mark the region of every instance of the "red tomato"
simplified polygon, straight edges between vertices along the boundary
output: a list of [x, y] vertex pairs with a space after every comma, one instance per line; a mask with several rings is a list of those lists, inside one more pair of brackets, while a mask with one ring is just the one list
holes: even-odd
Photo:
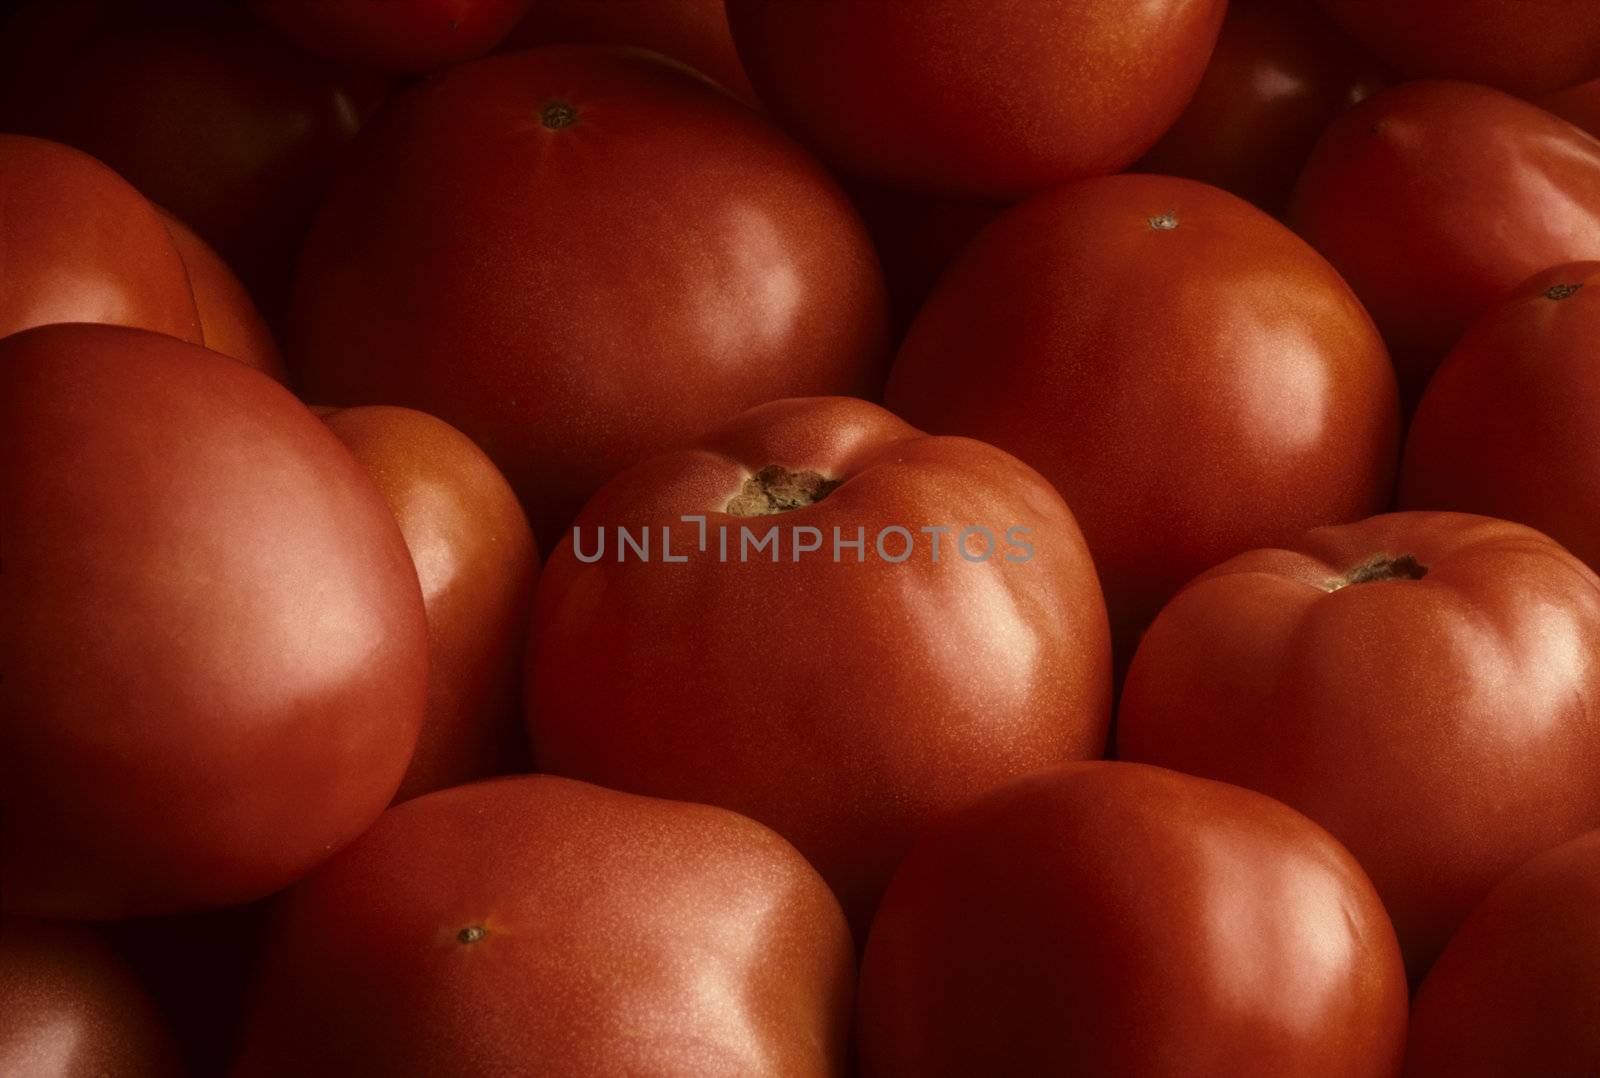
[[1345, 843], [1370, 874], [1394, 921], [1412, 973], [1421, 974], [1468, 911], [1504, 874], [1531, 856], [1600, 823], [1600, 623], [1600, 579], [1552, 541], [1521, 525], [1458, 514], [1402, 513], [1310, 532], [1286, 549], [1251, 551], [1206, 573], [1180, 592], [1149, 628], [1125, 681], [1118, 721], [1118, 755], [1256, 788], [1301, 810]]
[[144, 328], [199, 343], [201, 331], [185, 265], [157, 211], [136, 191], [103, 164], [67, 146], [28, 137], [0, 134], [0, 337], [40, 325], [62, 322], [99, 322]]
[[1600, 998], [1600, 874], [1600, 832], [1593, 832], [1539, 856], [1507, 878], [1478, 906], [1450, 942], [1419, 991], [1413, 1012], [1406, 1073], [1415, 1078], [1516, 1075], [1577, 1076], [1600, 1074], [1600, 1026], [1595, 1007]]
[[1372, 313], [1394, 353], [1404, 391], [1414, 397], [1443, 356], [1476, 317], [1535, 272], [1556, 264], [1600, 255], [1600, 142], [1539, 108], [1485, 87], [1440, 82], [1407, 84], [1390, 89], [1346, 113], [1328, 129], [1296, 185], [1289, 222], [1340, 270]]
[[1387, 1076], [1398, 1071], [1406, 1029], [1406, 985], [1395, 938], [1378, 898], [1355, 860], [1323, 830], [1284, 806], [1248, 791], [1140, 765], [1096, 762], [1039, 772], [992, 794], [920, 842], [897, 873], [873, 928], [863, 964], [857, 1025], [864, 1076], [1014, 1074]]
[[280, 382], [287, 380], [282, 358], [274, 338], [247, 291], [220, 256], [176, 217], [161, 210], [161, 216], [185, 266], [197, 310], [202, 340], [206, 347], [237, 360]]
[[1397, 407], [1392, 370], [1372, 322], [1333, 269], [1276, 221], [1236, 198], [1192, 181], [1146, 176], [1123, 176], [1085, 182], [1037, 197], [988, 227], [945, 274], [902, 347], [888, 387], [888, 406], [925, 430], [979, 437], [1015, 454], [1049, 478], [1074, 509], [1094, 553], [1120, 646], [1126, 652], [1165, 599], [1197, 572], [1247, 548], [1290, 538], [1311, 525], [1363, 517], [1387, 503], [1397, 454]]
[[339, 441], [282, 387], [252, 369], [173, 338], [116, 327], [53, 326], [6, 338], [0, 345], [0, 516], [9, 523], [0, 586], [0, 650], [8, 661], [0, 698], [0, 898], [8, 912], [101, 919], [233, 904], [282, 888], [366, 828], [394, 794], [417, 737], [425, 696], [426, 626], [415, 574], [398, 530], [377, 490]]
[[529, 8], [530, 0], [249, 0], [250, 9], [262, 20], [310, 52], [355, 67], [402, 74], [419, 74], [486, 54], [511, 32]]
[[1205, 69], [1226, 8], [1226, 0], [1078, 0], [1016, 0], [1002, 5], [976, 0], [808, 0], [727, 0], [728, 15], [741, 58], [761, 97], [779, 118], [828, 160], [860, 178], [932, 196], [1011, 201], [1064, 181], [1121, 170], [1151, 146], [1187, 104]]
[[77, 1078], [90, 1075], [111, 1078], [164, 1078], [179, 1073], [178, 1054], [151, 999], [134, 975], [104, 942], [86, 928], [8, 917], [0, 921], [0, 1073], [21, 1078]]
[[1151, 151], [1135, 166], [1137, 171], [1178, 175], [1215, 184], [1278, 216], [1285, 210], [1295, 180], [1321, 133], [1336, 116], [1380, 90], [1386, 82], [1381, 66], [1305, 0], [1232, 0], [1212, 60], [1189, 106]]
[[1600, 79], [1596, 79], [1565, 90], [1544, 96], [1536, 101], [1539, 105], [1585, 130], [1590, 134], [1600, 138]]
[[287, 894], [269, 947], [236, 1075], [501, 1074], [823, 1075], [843, 1072], [855, 960], [846, 927], [829, 890], [796, 852], [764, 827], [722, 809], [644, 798], [545, 775], [488, 781], [431, 794], [392, 809], [351, 848]]
[[1594, 568], [1600, 568], [1600, 367], [1596, 364], [1600, 327], [1600, 261], [1557, 267], [1537, 275], [1473, 325], [1430, 382], [1409, 433], [1400, 496], [1404, 507], [1468, 510], [1517, 521], [1544, 531]]
[[396, 102], [369, 130], [323, 210], [305, 253], [297, 298], [298, 357], [309, 394], [328, 403], [402, 403], [438, 415], [479, 442], [518, 490], [544, 548], [549, 550], [588, 495], [612, 474], [648, 455], [690, 440], [740, 410], [776, 397], [813, 393], [871, 394], [879, 384], [887, 340], [882, 275], [863, 229], [844, 196], [818, 166], [762, 118], [678, 68], [640, 54], [593, 46], [557, 46], [451, 68]]
[[1514, 92], [1533, 93], [1563, 88], [1600, 74], [1600, 7], [1591, 0], [1370, 0], [1321, 0], [1322, 6], [1349, 31], [1372, 47], [1386, 63], [1414, 78], [1460, 79], [1495, 86]]
[[[919, 829], [994, 785], [1042, 765], [1097, 756], [1104, 747], [1110, 683], [1105, 613], [1087, 551], [1069, 509], [1039, 475], [1001, 451], [963, 439], [928, 438], [872, 404], [837, 398], [775, 402], [752, 410], [697, 446], [655, 458], [619, 476], [589, 502], [570, 537], [552, 554], [537, 595], [528, 704], [535, 758], [541, 768], [628, 790], [720, 805], [760, 819], [795, 844], [832, 884], [857, 930], [864, 930], [884, 884]], [[615, 528], [656, 537], [655, 561], [628, 557]], [[845, 540], [864, 535], [862, 552], [832, 546], [836, 527]], [[803, 526], [817, 530], [820, 553], [805, 556]], [[670, 527], [676, 564], [666, 564], [661, 529]], [[1008, 532], [1030, 528], [1031, 559]], [[611, 545], [601, 560], [592, 558], [600, 528]], [[742, 546], [776, 529], [767, 551]], [[989, 528], [993, 539], [957, 534], [974, 525]], [[706, 516], [704, 552], [698, 528], [684, 514]]]
[[334, 411], [323, 419], [369, 471], [393, 512], [413, 558], [422, 589], [429, 629], [428, 705], [421, 736], [397, 798], [402, 800], [470, 780], [521, 769], [527, 751], [521, 723], [521, 671], [529, 609], [538, 568], [538, 553], [525, 516], [506, 480], [470, 439], [438, 419], [409, 409], [376, 406]]

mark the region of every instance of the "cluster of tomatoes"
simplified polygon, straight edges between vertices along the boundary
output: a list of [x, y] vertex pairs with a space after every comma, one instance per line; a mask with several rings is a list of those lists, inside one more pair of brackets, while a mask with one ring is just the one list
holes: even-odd
[[1600, 138], [1600, 4], [1590, 0], [485, 0], [31, 0], [0, 27], [0, 1075], [106, 1075], [1596, 1075], [1600, 1070]]

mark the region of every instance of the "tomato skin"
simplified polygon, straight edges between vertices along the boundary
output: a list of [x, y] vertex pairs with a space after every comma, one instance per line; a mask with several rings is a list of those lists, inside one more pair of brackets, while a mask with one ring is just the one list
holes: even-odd
[[[551, 554], [536, 597], [527, 714], [535, 758], [541, 769], [637, 792], [721, 805], [764, 822], [797, 846], [831, 884], [862, 935], [882, 888], [917, 831], [987, 789], [1036, 767], [1102, 753], [1110, 693], [1107, 628], [1093, 568], [1071, 513], [1040, 476], [1004, 453], [966, 439], [927, 438], [873, 404], [835, 398], [775, 402], [753, 409], [692, 448], [656, 457], [624, 473], [596, 494], [576, 524], [591, 552], [598, 527], [673, 526], [677, 552], [697, 541], [696, 525], [680, 523], [682, 514], [708, 514], [708, 552], [680, 565], [615, 559], [579, 563], [570, 536]], [[1032, 527], [1034, 558], [1023, 563], [958, 560], [952, 534], [935, 564], [930, 539], [899, 565], [872, 555], [795, 559], [782, 535], [779, 563], [737, 555], [742, 523], [752, 528], [816, 526], [831, 543], [834, 528], [863, 528], [870, 545], [883, 527], [991, 526], [997, 536], [1013, 525]], [[771, 464], [846, 480], [823, 501], [756, 520], [721, 511], [752, 475]], [[717, 561], [717, 525], [730, 527], [730, 560]]]
[[1320, 141], [1296, 187], [1288, 222], [1340, 270], [1373, 315], [1394, 354], [1403, 390], [1413, 401], [1440, 360], [1476, 317], [1540, 269], [1600, 254], [1600, 142], [1539, 108], [1488, 88], [1461, 83], [1427, 82], [1394, 86], [1336, 119]]
[[[1123, 688], [1117, 727], [1118, 758], [1158, 764], [1260, 790], [1306, 813], [1343, 842], [1367, 870], [1392, 916], [1412, 975], [1421, 975], [1472, 906], [1506, 873], [1530, 856], [1600, 824], [1600, 733], [1591, 718], [1600, 702], [1600, 579], [1549, 539], [1521, 525], [1455, 513], [1397, 513], [1351, 525], [1317, 529], [1283, 549], [1250, 551], [1200, 576], [1173, 599], [1146, 633]], [[1335, 580], [1376, 559], [1409, 556], [1427, 570], [1421, 579], [1378, 580], [1327, 590]]]
[[773, 114], [827, 160], [853, 176], [921, 195], [1010, 202], [1068, 180], [1120, 171], [1151, 146], [1182, 110], [1202, 76], [1226, 8], [1225, 0], [1145, 0], [1137, 5], [1101, 0], [1068, 4], [1031, 0], [999, 5], [970, 0], [878, 0], [868, 5], [849, 0], [728, 0], [728, 17], [746, 72]]
[[422, 74], [443, 66], [469, 60], [491, 51], [516, 25], [530, 6], [530, 0], [250, 0], [249, 9], [261, 20], [309, 52], [350, 66], [397, 74]]
[[287, 894], [265, 961], [236, 1076], [369, 1074], [461, 1076], [495, 1074], [820, 1075], [843, 1073], [855, 960], [845, 923], [825, 885], [795, 851], [767, 829], [721, 809], [634, 796], [551, 776], [522, 776], [435, 792], [392, 809], [356, 844]]
[[[923, 429], [984, 439], [1041, 470], [1072, 507], [1094, 553], [1120, 649], [1130, 653], [1138, 633], [1166, 599], [1197, 572], [1252, 546], [1289, 539], [1315, 524], [1360, 518], [1385, 506], [1398, 456], [1398, 411], [1392, 370], [1373, 323], [1332, 268], [1284, 227], [1239, 199], [1193, 181], [1151, 176], [1121, 176], [1088, 181], [1047, 193], [1009, 212], [979, 235], [943, 276], [894, 361], [887, 406]], [[1170, 210], [1177, 227], [1158, 227]]]
[[375, 487], [336, 438], [281, 386], [240, 364], [169, 337], [119, 327], [49, 326], [0, 341], [0, 515], [9, 522], [0, 587], [0, 651], [6, 662], [0, 705], [0, 902], [8, 912], [95, 920], [243, 903], [284, 887], [365, 828], [391, 798], [409, 759], [424, 708], [427, 630], [415, 574], [398, 530]]
[[1137, 764], [1093, 762], [1040, 771], [991, 794], [919, 842], [896, 875], [872, 931], [862, 968], [857, 1021], [863, 1076], [998, 1074], [1391, 1075], [1398, 1073], [1406, 1029], [1406, 983], [1393, 932], [1372, 886], [1348, 852], [1305, 817], [1250, 791]]
[[1414, 1078], [1524, 1074], [1582, 1076], [1600, 1069], [1600, 1024], [1595, 1021], [1595, 1001], [1600, 998], [1600, 929], [1593, 912], [1600, 907], [1600, 832], [1591, 832], [1533, 859], [1501, 882], [1473, 912], [1452, 939], [1419, 990], [1414, 1007], [1406, 1073]]
[[277, 343], [246, 289], [216, 252], [181, 221], [164, 211], [160, 211], [170, 237], [184, 263], [196, 307], [203, 344], [211, 350], [235, 359], [281, 383], [286, 381], [287, 375]]
[[333, 411], [322, 418], [367, 470], [389, 504], [412, 555], [422, 589], [429, 629], [428, 704], [418, 744], [396, 798], [401, 799], [519, 768], [527, 754], [521, 719], [521, 673], [529, 609], [540, 560], [535, 542], [515, 494], [487, 457], [466, 437], [442, 421], [410, 409], [370, 406]]
[[1600, 139], [1600, 77], [1574, 87], [1541, 97], [1535, 102], [1547, 110], [1567, 120]]

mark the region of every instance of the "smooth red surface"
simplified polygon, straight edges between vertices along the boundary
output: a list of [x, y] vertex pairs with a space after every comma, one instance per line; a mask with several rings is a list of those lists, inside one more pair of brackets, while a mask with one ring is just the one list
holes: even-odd
[[1225, 0], [1078, 0], [1012, 0], [999, 4], [981, 0], [807, 0], [727, 0], [728, 15], [743, 64], [762, 98], [780, 120], [834, 165], [857, 177], [922, 194], [981, 200], [1014, 200], [1067, 180], [1119, 171], [1148, 149], [1184, 108], [1202, 76], [1226, 8]]
[[[583, 565], [566, 539], [546, 565], [536, 604], [528, 716], [536, 763], [542, 769], [633, 791], [721, 805], [767, 823], [797, 846], [833, 886], [857, 930], [863, 932], [887, 878], [919, 829], [995, 785], [1041, 765], [1098, 756], [1104, 747], [1110, 680], [1105, 614], [1087, 551], [1070, 512], [1040, 476], [1004, 453], [965, 439], [927, 438], [873, 404], [838, 398], [776, 402], [752, 410], [693, 448], [661, 455], [619, 476], [592, 499], [577, 523], [590, 556], [602, 525], [612, 543], [604, 560]], [[743, 518], [724, 511], [751, 475], [771, 464], [845, 481], [821, 501], [783, 513]], [[939, 563], [919, 528], [979, 523], [995, 530], [997, 553], [985, 563], [961, 559], [954, 531], [943, 539]], [[657, 543], [655, 562], [617, 559], [615, 525], [648, 526]], [[706, 514], [708, 550], [679, 565], [660, 561], [659, 528], [671, 524], [675, 554], [698, 544], [698, 525], [679, 522], [683, 514]], [[875, 536], [889, 524], [905, 527], [920, 544], [900, 565], [875, 557]], [[739, 561], [740, 525], [758, 535], [779, 526], [780, 561], [758, 553]], [[821, 528], [825, 552], [795, 561], [787, 532], [800, 525]], [[1014, 525], [1032, 528], [1033, 560], [1006, 563], [1003, 532]], [[865, 564], [847, 548], [832, 562], [833, 528], [866, 530]], [[730, 560], [717, 560], [721, 525], [730, 528]]]
[[162, 216], [168, 232], [184, 263], [197, 311], [203, 344], [210, 349], [235, 359], [282, 383], [287, 376], [277, 343], [246, 289], [216, 252], [181, 221], [163, 211]]
[[1401, 487], [1401, 504], [1407, 508], [1467, 510], [1522, 522], [1547, 533], [1594, 568], [1600, 567], [1600, 325], [1600, 261], [1556, 267], [1537, 275], [1476, 323], [1446, 359], [1430, 383], [1409, 431]]
[[361, 467], [317, 418], [274, 381], [229, 359], [165, 336], [104, 326], [53, 326], [6, 338], [0, 345], [0, 513], [7, 524], [4, 574], [0, 576], [0, 650], [7, 662], [0, 699], [0, 904], [22, 914], [106, 918], [238, 904], [291, 883], [367, 827], [392, 797], [415, 744], [425, 695], [426, 627], [415, 572], [389, 510]]
[[235, 1075], [461, 1074], [654, 1074], [811, 1076], [843, 1073], [854, 966], [848, 931], [828, 888], [794, 850], [764, 827], [722, 809], [642, 798], [547, 775], [495, 780], [435, 793], [391, 809], [356, 845], [288, 893], [272, 940]]
[[[1145, 761], [1258, 789], [1304, 812], [1342, 840], [1369, 873], [1393, 918], [1413, 976], [1423, 972], [1470, 909], [1501, 877], [1529, 857], [1600, 824], [1600, 729], [1592, 719], [1600, 705], [1600, 579], [1549, 539], [1520, 525], [1460, 514], [1401, 513], [1308, 533], [1283, 549], [1251, 551], [1200, 576], [1169, 604], [1147, 633], [1124, 683], [1117, 729], [1118, 758]], [[1343, 584], [1349, 573], [1378, 559], [1407, 556], [1426, 570], [1422, 577]]]
[[1593, 832], [1535, 858], [1506, 879], [1479, 905], [1450, 942], [1419, 991], [1414, 1005], [1406, 1073], [1414, 1078], [1472, 1078], [1510, 1074], [1583, 1077], [1600, 1071], [1600, 918], [1600, 832]]
[[919, 843], [895, 877], [873, 929], [863, 964], [857, 1024], [864, 1077], [1012, 1074], [1383, 1076], [1397, 1074], [1406, 1033], [1406, 984], [1393, 932], [1375, 892], [1354, 859], [1324, 831], [1286, 807], [1246, 790], [1140, 765], [1098, 762], [1042, 771], [995, 792]]
[[1289, 223], [1340, 270], [1384, 331], [1408, 395], [1418, 393], [1437, 364], [1476, 317], [1534, 273], [1553, 265], [1600, 256], [1600, 142], [1543, 110], [1497, 91], [1463, 83], [1428, 82], [1399, 85], [1350, 110], [1327, 130], [1297, 184]]
[[1399, 435], [1394, 379], [1382, 343], [1365, 312], [1331, 267], [1283, 226], [1239, 199], [1190, 180], [1122, 175], [1048, 192], [1012, 211], [981, 233], [944, 275], [899, 352], [887, 392], [887, 406], [927, 431], [977, 437], [1010, 451], [1045, 475], [1072, 507], [1094, 553], [1119, 644], [1130, 651], [1138, 632], [1166, 599], [1194, 574], [1253, 546], [1290, 539], [1312, 525], [1360, 518], [1383, 507], [1389, 498]]
[[134, 975], [107, 945], [88, 928], [19, 918], [0, 919], [0, 1073], [25, 1078], [78, 1078], [91, 1075], [112, 1078], [169, 1078], [180, 1073], [178, 1056], [154, 1004]]
[[372, 406], [333, 411], [323, 420], [366, 467], [394, 514], [416, 567], [426, 609], [429, 634], [428, 705], [419, 742], [397, 796], [400, 800], [474, 779], [521, 769], [527, 754], [520, 716], [522, 662], [539, 556], [526, 519], [509, 485], [485, 455], [466, 437], [442, 421], [411, 409]]
[[1600, 138], [1600, 78], [1535, 99], [1537, 104], [1579, 126], [1592, 135]]
[[24, 136], [0, 134], [0, 337], [33, 327], [58, 322], [93, 322], [132, 326], [156, 331], [198, 343], [202, 336], [185, 266], [156, 209], [108, 167], [81, 152], [59, 144]]
[[249, 7], [256, 16], [308, 51], [351, 66], [401, 74], [419, 74], [486, 54], [511, 31], [529, 8], [530, 0], [250, 0]]
[[1387, 83], [1379, 62], [1340, 31], [1313, 4], [1297, 0], [1232, 0], [1206, 74], [1184, 113], [1133, 170], [1182, 176], [1217, 185], [1276, 215], [1282, 215], [1299, 172], [1326, 126], [1346, 109], [1380, 90]]
[[449, 69], [394, 103], [360, 140], [309, 241], [299, 278], [293, 351], [309, 396], [332, 404], [397, 403], [436, 414], [478, 441], [517, 489], [543, 547], [549, 550], [590, 493], [612, 474], [650, 454], [686, 442], [747, 407], [799, 393], [875, 393], [887, 345], [884, 287], [868, 238], [845, 197], [815, 162], [762, 118], [692, 75], [640, 53], [595, 46], [555, 46]]

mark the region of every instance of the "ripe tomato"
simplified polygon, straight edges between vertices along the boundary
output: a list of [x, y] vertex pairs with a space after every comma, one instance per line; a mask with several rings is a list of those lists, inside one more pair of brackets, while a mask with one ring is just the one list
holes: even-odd
[[896, 875], [873, 927], [863, 964], [857, 1024], [864, 1075], [1133, 1074], [1350, 1076], [1394, 1074], [1399, 1068], [1406, 1027], [1406, 984], [1393, 932], [1373, 888], [1347, 850], [1301, 815], [1251, 791], [1133, 764], [1095, 762], [1042, 771], [995, 792], [919, 843]]
[[375, 487], [336, 438], [280, 385], [238, 363], [172, 338], [118, 327], [73, 325], [40, 328], [0, 341], [0, 516], [8, 523], [0, 590], [0, 652], [6, 660], [0, 706], [0, 905], [28, 915], [105, 918], [239, 903], [282, 888], [366, 828], [395, 792], [416, 740], [425, 695], [426, 627], [416, 577], [400, 534]]
[[[775, 402], [752, 410], [695, 447], [659, 456], [619, 476], [588, 503], [574, 531], [549, 559], [536, 600], [528, 711], [535, 758], [542, 769], [634, 791], [722, 805], [767, 823], [797, 846], [833, 886], [856, 928], [863, 932], [883, 886], [919, 829], [998, 783], [1039, 766], [1100, 755], [1104, 745], [1110, 686], [1106, 617], [1087, 550], [1068, 508], [1038, 474], [1000, 451], [966, 439], [928, 438], [872, 404], [837, 398]], [[621, 526], [656, 538], [655, 561], [630, 557], [614, 529]], [[836, 527], [844, 540], [863, 537], [861, 551], [833, 546]], [[664, 562], [663, 527], [683, 565]], [[612, 545], [599, 561], [592, 554], [601, 528]], [[956, 534], [970, 526], [990, 529], [990, 539]], [[764, 551], [744, 545], [770, 533], [773, 546]], [[813, 537], [799, 528], [815, 528], [819, 553], [803, 555]]]
[[196, 307], [203, 344], [212, 350], [235, 359], [281, 382], [287, 381], [282, 358], [274, 338], [247, 291], [220, 256], [181, 221], [164, 211], [160, 211], [170, 237], [184, 263]]
[[1183, 114], [1135, 167], [1137, 171], [1183, 176], [1217, 185], [1278, 216], [1285, 210], [1295, 180], [1321, 133], [1337, 115], [1380, 90], [1386, 81], [1379, 63], [1341, 32], [1313, 4], [1280, 0], [1232, 0], [1210, 63], [1196, 93]]
[[1428, 386], [1409, 433], [1402, 476], [1401, 499], [1405, 507], [1467, 510], [1518, 521], [1544, 531], [1594, 568], [1600, 568], [1600, 373], [1595, 345], [1600, 338], [1600, 261], [1560, 266], [1537, 275], [1478, 321], [1449, 355]]
[[489, 53], [515, 26], [529, 8], [530, 0], [248, 0], [253, 14], [308, 51], [350, 66], [400, 74], [419, 74]]
[[1450, 942], [1419, 991], [1413, 1012], [1406, 1073], [1417, 1078], [1505, 1075], [1589, 1075], [1600, 1072], [1600, 1021], [1596, 1020], [1596, 1003], [1600, 996], [1600, 876], [1600, 832], [1592, 832], [1533, 859], [1506, 879], [1477, 907]]
[[1585, 130], [1592, 135], [1600, 138], [1600, 79], [1595, 79], [1563, 91], [1543, 96], [1536, 101], [1539, 105]]
[[298, 283], [296, 351], [307, 392], [326, 403], [400, 403], [438, 415], [476, 440], [512, 481], [546, 550], [598, 484], [643, 457], [692, 439], [740, 410], [776, 397], [810, 393], [873, 393], [887, 346], [885, 302], [879, 269], [864, 230], [844, 196], [815, 163], [759, 116], [675, 66], [641, 54], [595, 46], [555, 46], [452, 68], [396, 101], [364, 135], [310, 237]]
[[523, 776], [436, 792], [392, 809], [343, 854], [287, 893], [275, 926], [235, 1075], [250, 1076], [383, 1074], [568, 1074], [823, 1075], [843, 1072], [855, 962], [846, 925], [828, 889], [799, 855], [770, 831], [723, 809], [644, 798], [549, 776]]
[[1592, 719], [1600, 705], [1600, 579], [1551, 540], [1521, 525], [1461, 514], [1402, 513], [1310, 532], [1286, 549], [1250, 551], [1204, 574], [1178, 594], [1149, 628], [1125, 681], [1118, 721], [1118, 755], [1249, 786], [1301, 810], [1345, 843], [1370, 875], [1392, 916], [1413, 975], [1423, 972], [1467, 912], [1503, 875], [1530, 856], [1600, 824], [1600, 728]]
[[1016, 0], [1002, 5], [975, 0], [880, 0], [866, 5], [853, 0], [727, 0], [728, 15], [742, 61], [764, 102], [824, 158], [863, 179], [927, 195], [984, 200], [1013, 200], [1067, 180], [1119, 171], [1147, 150], [1180, 113], [1202, 76], [1226, 8], [1226, 0], [1084, 0], [1066, 5], [1055, 0]]
[[39, 325], [62, 322], [96, 322], [142, 327], [199, 344], [201, 331], [185, 265], [157, 211], [116, 173], [89, 156], [62, 145], [29, 137], [0, 134], [0, 337]]
[[1121, 175], [1061, 188], [1014, 209], [978, 236], [943, 277], [900, 350], [888, 388], [888, 406], [927, 431], [975, 436], [1015, 454], [1050, 478], [1077, 515], [1096, 560], [1118, 642], [1126, 652], [1165, 599], [1196, 573], [1244, 549], [1289, 538], [1316, 524], [1359, 518], [1381, 508], [1389, 497], [1399, 437], [1394, 379], [1382, 343], [1365, 312], [1332, 268], [1279, 223], [1235, 197], [1189, 180]]
[[403, 799], [470, 780], [520, 769], [527, 752], [521, 721], [521, 668], [538, 554], [529, 526], [512, 490], [487, 457], [466, 437], [440, 420], [409, 409], [374, 406], [335, 410], [323, 419], [369, 471], [393, 512], [412, 555], [422, 589], [429, 630], [428, 704], [419, 742], [396, 798]]
[[1403, 390], [1413, 399], [1444, 355], [1476, 317], [1533, 273], [1559, 263], [1600, 256], [1600, 142], [1541, 109], [1491, 89], [1459, 83], [1410, 83], [1383, 92], [1335, 120], [1313, 153], [1294, 194], [1288, 221], [1341, 271], [1376, 319], [1395, 355]]

